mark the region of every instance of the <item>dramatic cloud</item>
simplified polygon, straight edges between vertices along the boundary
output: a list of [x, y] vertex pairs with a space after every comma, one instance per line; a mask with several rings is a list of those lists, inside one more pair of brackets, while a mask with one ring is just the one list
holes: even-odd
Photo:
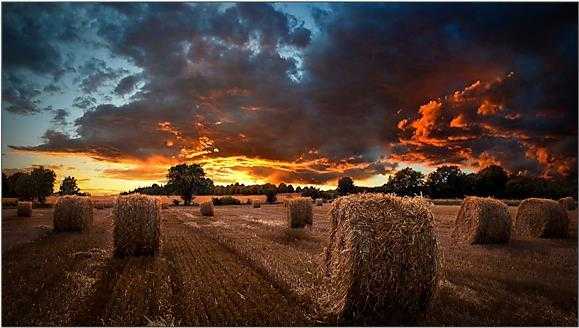
[[[200, 162], [222, 182], [246, 176], [269, 181], [326, 184], [345, 174], [362, 180], [391, 172], [401, 161], [430, 166], [449, 163], [475, 168], [498, 162], [509, 170], [548, 175], [564, 175], [576, 171], [577, 125], [577, 27], [576, 6], [563, 4], [457, 4], [452, 6], [441, 4], [332, 4], [325, 6], [295, 4], [312, 13], [313, 19], [293, 16], [269, 4], [115, 4], [34, 6], [37, 18], [57, 17], [61, 27], [37, 27], [33, 15], [16, 5], [3, 6], [10, 23], [3, 46], [22, 35], [20, 49], [30, 48], [34, 56], [11, 61], [8, 66], [23, 68], [55, 78], [74, 68], [73, 83], [80, 94], [74, 94], [72, 106], [87, 110], [66, 133], [46, 131], [43, 144], [11, 147], [23, 151], [82, 154], [105, 161], [133, 163], [131, 168], [109, 170], [104, 173], [117, 178], [160, 178], [168, 165], [182, 161]], [[37, 112], [35, 90], [14, 84], [3, 89], [3, 101], [10, 101], [10, 111], [24, 113]], [[53, 44], [84, 43], [108, 55], [71, 65]], [[74, 22], [73, 10], [81, 18]], [[46, 56], [42, 64], [36, 56]]]

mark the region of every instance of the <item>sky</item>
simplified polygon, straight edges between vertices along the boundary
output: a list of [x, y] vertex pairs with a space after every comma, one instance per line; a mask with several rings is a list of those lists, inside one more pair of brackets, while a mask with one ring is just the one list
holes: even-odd
[[384, 184], [391, 173], [408, 166], [426, 173], [441, 165], [456, 165], [471, 172], [496, 163], [511, 172], [548, 177], [565, 177], [577, 173], [578, 54], [577, 45], [577, 3], [558, 4], [330, 3], [2, 3], [2, 97], [1, 101], [2, 171], [9, 173], [41, 165], [55, 170], [59, 180], [68, 175], [76, 176], [82, 190], [97, 194], [111, 194], [164, 181], [168, 167], [182, 162], [201, 164], [216, 184], [288, 183], [332, 188], [341, 176], [351, 176], [358, 185], [375, 186]]

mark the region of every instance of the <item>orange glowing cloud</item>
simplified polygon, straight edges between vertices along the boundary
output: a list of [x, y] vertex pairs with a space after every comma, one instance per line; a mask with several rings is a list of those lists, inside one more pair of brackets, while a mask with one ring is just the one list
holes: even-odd
[[463, 114], [459, 114], [459, 115], [452, 119], [450, 123], [450, 127], [460, 128], [464, 128], [467, 127], [467, 123], [464, 115]]

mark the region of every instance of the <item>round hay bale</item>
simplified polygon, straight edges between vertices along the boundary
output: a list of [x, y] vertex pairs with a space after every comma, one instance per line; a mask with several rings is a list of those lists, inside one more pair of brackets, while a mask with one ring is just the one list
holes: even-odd
[[200, 212], [202, 216], [214, 216], [214, 205], [212, 201], [210, 200], [211, 201], [207, 201], [200, 204]]
[[458, 242], [474, 244], [508, 243], [511, 237], [512, 221], [507, 205], [498, 200], [490, 198], [469, 197], [465, 198], [459, 211], [454, 224], [453, 239]]
[[16, 198], [2, 198], [2, 207], [5, 208], [17, 208], [18, 204], [18, 199]]
[[566, 198], [562, 198], [558, 201], [561, 206], [566, 210], [574, 210], [577, 208], [575, 200], [571, 197], [564, 197]]
[[31, 217], [32, 215], [32, 202], [28, 201], [18, 201], [17, 204], [17, 216], [20, 217]]
[[326, 297], [330, 312], [337, 316], [338, 320], [354, 322], [358, 325], [376, 324], [383, 325], [414, 322], [418, 314], [426, 309], [437, 290], [442, 273], [442, 256], [433, 226], [433, 216], [426, 202], [411, 198], [403, 198], [387, 194], [356, 194], [339, 198], [334, 201], [330, 210], [331, 226], [328, 246], [325, 251], [325, 265], [328, 293]]
[[312, 226], [313, 224], [313, 208], [311, 198], [307, 197], [301, 197], [297, 198], [289, 199], [287, 201], [286, 211], [289, 227], [293, 229], [296, 228], [302, 228], [307, 225]]
[[315, 200], [316, 207], [317, 206], [322, 206], [324, 202], [323, 199], [319, 198]]
[[252, 202], [252, 207], [255, 208], [260, 208], [261, 206], [261, 201], [257, 199], [253, 199]]
[[161, 207], [159, 201], [150, 196], [138, 194], [124, 196], [119, 196], [116, 201], [113, 211], [114, 223], [114, 247], [115, 255], [120, 256], [145, 255], [153, 255], [159, 250], [160, 244], [160, 235]]
[[88, 231], [92, 225], [93, 221], [93, 204], [89, 197], [73, 196], [63, 196], [58, 198], [53, 211], [53, 220], [54, 230], [58, 232], [73, 231], [80, 231], [78, 232]]
[[516, 236], [523, 238], [566, 238], [568, 235], [569, 219], [566, 212], [557, 201], [548, 199], [530, 198], [521, 202], [518, 208], [516, 216], [514, 229]]

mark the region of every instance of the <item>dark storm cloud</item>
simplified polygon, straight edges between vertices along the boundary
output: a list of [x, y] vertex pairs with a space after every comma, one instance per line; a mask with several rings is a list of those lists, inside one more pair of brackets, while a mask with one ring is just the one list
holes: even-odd
[[21, 115], [31, 115], [40, 112], [38, 96], [40, 95], [40, 90], [37, 89], [35, 85], [31, 83], [18, 78], [12, 75], [6, 74], [3, 76], [2, 97], [2, 108], [9, 112]]
[[134, 91], [137, 85], [141, 80], [142, 78], [140, 74], [133, 74], [135, 75], [130, 75], [125, 77], [121, 79], [115, 88], [114, 92], [118, 95], [125, 95]]
[[52, 110], [53, 115], [52, 120], [53, 123], [60, 126], [64, 126], [67, 124], [66, 120], [69, 115], [69, 113], [64, 109], [54, 109], [56, 110]]
[[85, 63], [79, 69], [80, 76], [85, 76], [80, 83], [81, 90], [88, 94], [96, 92], [100, 87], [117, 79], [129, 72], [125, 69], [114, 69], [108, 66], [106, 62], [101, 59], [93, 58]]
[[[108, 49], [142, 69], [142, 79], [94, 61], [92, 69], [81, 69], [82, 89], [89, 94], [105, 83], [119, 80], [113, 93], [123, 95], [135, 90], [135, 84], [140, 80], [137, 95], [125, 106], [102, 105], [75, 121], [78, 138], [66, 139], [51, 134], [46, 143], [27, 150], [58, 151], [69, 141], [73, 152], [104, 152], [98, 156], [115, 160], [124, 157], [139, 159], [160, 156], [194, 160], [200, 156], [214, 157], [243, 156], [296, 163], [323, 159], [331, 169], [311, 169], [271, 172], [262, 167], [251, 170], [254, 175], [274, 175], [296, 181], [324, 183], [346, 173], [361, 177], [388, 172], [399, 159], [436, 165], [448, 162], [470, 165], [475, 160], [478, 166], [498, 160], [510, 169], [536, 172], [555, 171], [576, 159], [577, 109], [577, 25], [576, 6], [564, 4], [370, 4], [331, 4], [328, 11], [315, 11], [313, 16], [320, 33], [312, 34], [299, 19], [276, 10], [268, 4], [240, 4], [225, 9], [209, 4], [148, 4], [109, 4], [95, 7], [95, 15], [106, 18], [94, 26]], [[478, 80], [484, 87], [498, 78], [503, 80], [459, 103], [450, 98]], [[430, 120], [421, 120], [429, 113], [436, 116]]]

